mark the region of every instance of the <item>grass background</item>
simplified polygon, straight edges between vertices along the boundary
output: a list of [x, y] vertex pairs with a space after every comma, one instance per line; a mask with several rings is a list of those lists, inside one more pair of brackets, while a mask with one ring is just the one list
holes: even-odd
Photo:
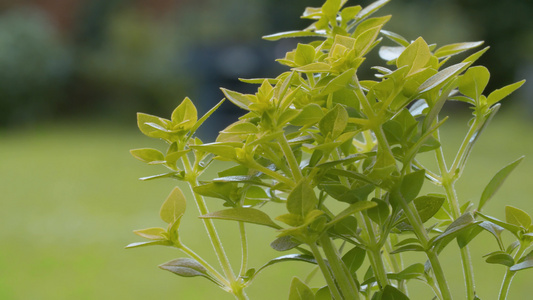
[[[125, 250], [125, 245], [142, 239], [132, 234], [131, 230], [164, 225], [158, 218], [159, 207], [176, 182], [168, 180], [140, 182], [136, 178], [164, 171], [156, 167], [146, 166], [129, 155], [130, 148], [157, 147], [158, 143], [143, 136], [135, 130], [135, 120], [126, 126], [105, 122], [65, 122], [0, 132], [0, 299], [210, 299], [233, 299], [203, 278], [181, 278], [158, 269], [157, 265], [183, 255], [172, 248], [154, 247]], [[533, 167], [533, 140], [531, 136], [531, 125], [519, 111], [505, 111], [497, 116], [476, 145], [462, 180], [457, 186], [461, 201], [477, 201], [485, 185], [500, 168], [522, 155], [530, 155], [515, 171], [497, 195], [489, 204], [486, 212], [503, 220], [503, 205], [515, 205], [533, 214], [533, 185], [531, 179]], [[274, 266], [264, 271], [247, 291], [251, 299], [286, 299], [290, 280], [295, 275], [304, 278], [313, 266], [302, 263], [291, 262]], [[481, 256], [497, 249], [496, 243], [488, 234], [483, 233], [471, 246], [479, 296], [483, 299], [495, 299], [504, 273], [504, 266], [486, 264]], [[196, 209], [191, 200], [181, 230], [183, 242], [209, 260], [215, 261], [201, 224], [196, 221]], [[248, 227], [251, 244], [251, 267], [258, 267], [270, 259], [280, 255], [267, 246], [276, 234], [269, 229], [252, 225]], [[441, 256], [454, 293], [461, 299], [464, 291], [458, 251], [455, 247], [448, 247]], [[221, 235], [237, 270], [240, 250], [235, 223], [219, 221]], [[452, 114], [452, 119], [444, 126], [443, 140], [451, 144], [450, 151], [457, 146], [466, 130], [465, 118]], [[526, 299], [533, 271], [527, 270], [517, 274], [508, 299]], [[411, 292], [412, 299], [430, 299], [428, 289], [421, 284], [414, 281]], [[212, 210], [217, 209], [218, 200], [208, 199]], [[312, 282], [318, 285], [322, 281], [318, 278]]]

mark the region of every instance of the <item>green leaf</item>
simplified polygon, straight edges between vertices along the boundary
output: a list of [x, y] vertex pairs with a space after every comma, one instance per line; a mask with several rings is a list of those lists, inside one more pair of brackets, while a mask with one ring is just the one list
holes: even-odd
[[223, 99], [220, 101], [212, 108], [201, 117], [194, 125], [191, 129], [190, 132], [191, 135], [196, 132], [196, 131], [212, 114], [222, 105], [225, 100], [226, 99]]
[[417, 198], [413, 201], [420, 217], [423, 224], [436, 214], [445, 202], [445, 198], [443, 195], [429, 194], [430, 195], [422, 196]]
[[172, 224], [177, 220], [184, 214], [186, 207], [186, 202], [185, 197], [182, 192], [178, 187], [175, 187], [169, 195], [166, 200], [161, 207], [160, 212], [160, 216], [163, 221], [167, 223]]
[[317, 63], [313, 63], [303, 66], [297, 67], [290, 69], [292, 70], [305, 73], [323, 73], [330, 72], [332, 67], [328, 64], [323, 62], [315, 62]]
[[419, 244], [407, 244], [409, 245], [402, 246], [390, 252], [390, 254], [395, 254], [408, 251], [416, 251], [421, 252], [425, 251], [424, 247], [423, 247]]
[[320, 121], [324, 117], [324, 113], [319, 105], [315, 104], [314, 102], [303, 107], [301, 111], [298, 116], [290, 121], [291, 124], [298, 126], [309, 126], [314, 124]]
[[513, 257], [507, 253], [506, 253], [502, 251], [498, 251], [493, 253], [486, 255], [486, 261], [487, 263], [496, 264], [500, 264], [509, 267], [513, 266], [515, 263]]
[[148, 148], [144, 148], [140, 149], [134, 149], [130, 150], [130, 153], [136, 158], [146, 163], [153, 163], [155, 162], [160, 163], [164, 163], [165, 159], [165, 156], [159, 150]]
[[319, 128], [322, 135], [326, 136], [329, 134], [334, 139], [341, 135], [348, 123], [348, 114], [345, 108], [342, 105], [338, 104], [333, 108], [319, 121]]
[[532, 221], [530, 216], [524, 211], [515, 207], [511, 206], [506, 206], [505, 209], [506, 222], [514, 225], [519, 226], [527, 230], [531, 224]]
[[168, 240], [152, 240], [154, 241], [138, 242], [132, 243], [128, 245], [125, 247], [126, 249], [142, 247], [147, 246], [161, 245], [164, 246], [172, 246], [172, 242]]
[[194, 149], [198, 149], [205, 152], [211, 153], [219, 157], [227, 159], [233, 160], [237, 159], [236, 148], [242, 147], [242, 143], [215, 142], [216, 143], [209, 143], [201, 145], [191, 145], [190, 147]]
[[449, 225], [443, 233], [433, 239], [432, 244], [436, 246], [437, 252], [440, 252], [448, 243], [459, 235], [467, 230], [471, 227], [477, 225], [472, 213], [468, 212], [458, 218]]
[[513, 170], [521, 163], [524, 158], [524, 155], [518, 159], [504, 167], [496, 173], [489, 183], [485, 188], [481, 196], [477, 211], [481, 211], [486, 203], [490, 200], [499, 189]]
[[514, 224], [507, 223], [490, 216], [484, 214], [480, 212], [476, 212], [476, 214], [493, 223], [507, 230], [512, 233], [517, 237], [518, 237], [518, 233], [521, 229], [521, 227]]
[[420, 277], [424, 275], [425, 270], [424, 269], [424, 265], [420, 263], [416, 263], [409, 266], [400, 272], [394, 275], [391, 279], [398, 280], [406, 280], [415, 279]]
[[357, 22], [365, 19], [373, 14], [390, 1], [391, 0], [379, 0], [373, 2], [369, 5], [362, 9], [357, 15], [355, 19], [356, 23]]
[[339, 75], [334, 78], [320, 91], [320, 95], [322, 96], [330, 94], [354, 84], [354, 76], [356, 72], [356, 68], [351, 68]]
[[498, 102], [509, 95], [522, 86], [525, 82], [525, 80], [523, 80], [512, 84], [508, 85], [500, 89], [498, 89], [492, 92], [487, 98], [487, 104], [490, 106]]
[[379, 25], [369, 29], [361, 33], [357, 38], [355, 42], [354, 49], [355, 54], [357, 57], [361, 57], [365, 55], [369, 50], [373, 48], [373, 45], [383, 25]]
[[429, 91], [442, 85], [447, 82], [462, 71], [469, 63], [459, 63], [454, 65], [453, 65], [444, 69], [440, 71], [436, 74], [431, 77], [422, 84], [420, 86], [418, 89], [419, 93], [424, 93]]
[[368, 217], [373, 221], [378, 224], [381, 225], [385, 224], [386, 221], [390, 213], [389, 205], [384, 201], [380, 199], [375, 198], [371, 201], [376, 203], [378, 204], [374, 207], [367, 210]]
[[250, 104], [252, 104], [251, 100], [243, 94], [229, 90], [222, 88], [221, 89], [222, 91], [228, 100], [229, 100], [237, 106], [245, 110], [251, 110], [248, 108]]
[[211, 182], [196, 186], [193, 189], [195, 193], [208, 197], [217, 198], [224, 200], [230, 204], [234, 204], [234, 200], [238, 200], [238, 188], [236, 183], [232, 182]]
[[501, 238], [501, 233], [503, 232], [504, 228], [491, 222], [487, 221], [484, 221], [479, 224], [479, 228], [480, 227], [492, 234], [496, 239], [501, 250], [505, 249], [503, 242]]
[[409, 300], [409, 297], [396, 288], [390, 285], [388, 285], [383, 289], [382, 294], [379, 300]]
[[281, 227], [272, 221], [268, 215], [262, 211], [254, 208], [246, 207], [236, 207], [202, 215], [198, 218], [209, 219], [217, 219], [238, 221], [243, 222], [250, 223], [267, 226], [277, 229], [281, 229]]
[[350, 273], [350, 274], [354, 274], [361, 267], [363, 263], [365, 258], [366, 252], [367, 251], [362, 248], [358, 247], [354, 247], [347, 252], [342, 256], [342, 260], [348, 269]]
[[400, 46], [402, 46], [398, 48], [402, 48], [404, 49], [410, 45], [409, 41], [400, 35], [396, 33], [386, 30], [381, 30], [381, 33], [386, 37], [398, 44]]
[[186, 277], [193, 277], [200, 276], [204, 277], [217, 284], [220, 285], [220, 283], [210, 276], [204, 266], [197, 261], [193, 259], [189, 258], [179, 258], [174, 260], [173, 260], [160, 265], [159, 264], [159, 268], [166, 270], [175, 274], [179, 276]]
[[161, 228], [146, 228], [148, 229], [135, 230], [133, 231], [135, 234], [147, 239], [154, 240], [166, 240], [167, 238], [167, 232], [165, 229]]
[[294, 58], [294, 61], [297, 65], [302, 66], [307, 65], [313, 63], [313, 62], [315, 58], [315, 48], [312, 46], [308, 44], [303, 44], [299, 43], [297, 46]]
[[197, 112], [196, 108], [190, 99], [187, 96], [176, 109], [172, 113], [171, 118], [173, 126], [173, 130], [188, 130], [194, 127], [197, 121]]
[[328, 286], [324, 286], [317, 291], [315, 295], [315, 300], [332, 300], [331, 292], [330, 291]]
[[489, 81], [490, 73], [488, 69], [483, 66], [476, 66], [468, 69], [465, 74], [460, 77], [459, 82], [459, 91], [466, 96], [476, 100], [477, 101], [483, 92]]
[[283, 236], [276, 238], [270, 245], [274, 250], [283, 252], [294, 248], [300, 245], [301, 243], [296, 241], [290, 236]]
[[290, 213], [304, 217], [311, 211], [315, 208], [318, 203], [318, 199], [314, 191], [309, 182], [305, 179], [302, 179], [297, 185], [290, 193], [287, 198], [287, 209]]
[[396, 62], [398, 69], [404, 66], [408, 66], [408, 75], [416, 72], [425, 67], [429, 62], [432, 55], [427, 44], [423, 38], [419, 37], [419, 38], [409, 45], [402, 53], [398, 58]]
[[[141, 113], [137, 113], [137, 123], [138, 127], [142, 133], [149, 137], [156, 138], [160, 138], [168, 140], [169, 135], [167, 131], [167, 127], [170, 123], [170, 121], [159, 117], [147, 114]], [[157, 129], [152, 126], [147, 124], [154, 124], [161, 128]]]
[[415, 199], [415, 198], [419, 193], [423, 185], [425, 178], [425, 170], [421, 169], [421, 170], [406, 174], [401, 182], [400, 191], [402, 195], [406, 202], [409, 202]]
[[[316, 265], [317, 263], [314, 257], [310, 255], [298, 254], [288, 254], [290, 255], [286, 255], [275, 258], [269, 261], [258, 269], [255, 273], [256, 276], [260, 271], [261, 271], [266, 268], [275, 264], [286, 262], [304, 262], [314, 264]], [[285, 238], [291, 238], [289, 237], [282, 237]]]
[[435, 51], [434, 55], [439, 58], [443, 58], [449, 56], [455, 55], [474, 48], [479, 46], [483, 44], [483, 41], [478, 41], [476, 42], [468, 42], [451, 44], [443, 46], [439, 48]]
[[297, 277], [293, 277], [290, 288], [289, 295], [289, 300], [314, 300], [315, 298], [314, 294], [310, 288], [304, 283], [299, 279]]
[[529, 268], [533, 268], [533, 251], [532, 251], [518, 261], [520, 262], [510, 267], [510, 271], [517, 271]]
[[350, 236], [354, 236], [352, 237], [358, 236], [357, 227], [358, 227], [357, 220], [355, 217], [350, 215], [342, 219], [334, 224], [333, 229], [329, 230], [333, 230], [336, 234]]
[[318, 33], [310, 31], [285, 31], [287, 32], [282, 32], [274, 34], [263, 36], [263, 39], [271, 41], [276, 41], [283, 38], [287, 38], [308, 37], [326, 37], [325, 35]]
[[334, 224], [355, 213], [372, 208], [373, 207], [377, 206], [377, 202], [367, 201], [359, 201], [352, 204], [347, 208], [342, 211], [333, 218], [328, 224], [328, 226], [330, 226]]

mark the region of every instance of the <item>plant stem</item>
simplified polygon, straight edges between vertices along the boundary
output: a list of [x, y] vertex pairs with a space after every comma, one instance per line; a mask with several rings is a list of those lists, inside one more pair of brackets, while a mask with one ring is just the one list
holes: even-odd
[[290, 168], [292, 175], [296, 182], [298, 182], [303, 178], [300, 168], [292, 150], [287, 140], [285, 135], [283, 134], [278, 140], [281, 148], [285, 157], [286, 158]]
[[241, 237], [242, 257], [240, 275], [241, 277], [245, 275], [247, 269], [248, 257], [248, 246], [244, 222], [238, 222], [239, 224], [240, 233]]
[[[436, 151], [436, 157], [441, 174], [441, 183], [445, 190], [450, 208], [452, 209], [452, 216], [454, 220], [461, 216], [460, 206], [455, 188], [455, 181], [458, 179], [460, 171], [456, 168], [462, 168], [466, 159], [467, 154], [465, 152], [469, 143], [472, 138], [477, 126], [477, 118], [476, 118], [465, 138], [458, 152], [450, 170], [448, 170], [446, 164], [442, 147], [438, 148]], [[475, 298], [475, 279], [473, 270], [472, 261], [468, 246], [465, 246], [460, 249], [463, 271], [465, 280], [467, 299], [472, 300]], [[438, 129], [436, 133], [438, 141], [440, 139]]]
[[363, 221], [364, 221], [362, 225], [364, 226], [369, 238], [368, 244], [366, 245], [367, 251], [369, 255], [370, 263], [375, 276], [376, 276], [377, 280], [380, 290], [390, 283], [389, 282], [386, 273], [386, 269], [382, 258], [380, 246], [377, 241], [371, 221], [365, 211], [361, 212]]
[[[515, 275], [517, 271], [511, 271], [509, 267], [505, 274], [500, 291], [498, 300], [503, 300], [507, 299], [508, 294], [510, 286]], [[514, 258], [515, 262], [519, 260], [527, 249], [529, 247], [530, 243], [522, 242], [521, 240], [519, 250], [518, 250], [513, 258]]]
[[176, 245], [179, 249], [189, 256], [197, 261], [203, 266], [221, 282], [226, 287], [229, 289], [231, 286], [227, 279], [225, 278], [207, 262], [201, 257], [192, 250], [184, 245], [180, 243], [179, 245]]
[[349, 273], [347, 268], [343, 268], [344, 262], [340, 259], [339, 254], [337, 250], [334, 246], [330, 238], [327, 234], [323, 234], [319, 239], [321, 245], [324, 251], [325, 255], [328, 260], [333, 275], [337, 282], [344, 297], [343, 299], [349, 300], [350, 299], [359, 299], [359, 295], [357, 287], [353, 278], [351, 274]]
[[[225, 276], [232, 286], [236, 282], [236, 278], [231, 267], [229, 260], [224, 250], [221, 240], [211, 219], [202, 219], [208, 235], [216, 255], [223, 270]], [[182, 161], [187, 173], [189, 186], [194, 197], [196, 204], [201, 215], [209, 213], [207, 206], [203, 197], [200, 195], [194, 192], [194, 187], [199, 185], [197, 178], [197, 176], [192, 169], [189, 159], [187, 155], [182, 155]], [[236, 291], [232, 289], [234, 295]]]
[[339, 290], [337, 285], [326, 263], [321, 254], [319, 249], [315, 243], [310, 243], [309, 246], [313, 254], [313, 255], [317, 262], [325, 279], [331, 293], [334, 299], [339, 300], [343, 300], [342, 294]]

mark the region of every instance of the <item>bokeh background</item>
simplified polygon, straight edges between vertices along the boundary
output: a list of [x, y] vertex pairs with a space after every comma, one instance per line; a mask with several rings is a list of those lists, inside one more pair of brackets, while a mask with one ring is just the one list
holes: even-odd
[[[254, 92], [255, 86], [240, 83], [236, 78], [274, 77], [285, 69], [273, 61], [295, 46], [296, 41], [265, 42], [260, 37], [274, 32], [304, 28], [309, 23], [298, 18], [305, 6], [321, 6], [321, 0], [69, 0], [1, 0], [0, 10], [0, 299], [142, 299], [149, 298], [200, 299], [233, 299], [202, 279], [185, 279], [157, 269], [157, 265], [182, 255], [168, 248], [122, 249], [127, 243], [139, 240], [130, 230], [162, 225], [158, 219], [158, 208], [175, 183], [170, 181], [138, 182], [136, 178], [161, 172], [156, 167], [150, 168], [130, 157], [128, 149], [159, 146], [136, 131], [136, 111], [165, 116], [186, 96], [190, 96], [202, 114], [222, 99], [221, 86], [242, 92]], [[394, 0], [380, 12], [394, 16], [386, 28], [414, 40], [421, 34], [429, 43], [443, 44], [457, 42], [483, 40], [492, 48], [479, 62], [492, 70], [488, 91], [525, 78], [530, 81], [505, 102], [502, 109], [477, 145], [457, 192], [463, 200], [476, 202], [485, 185], [501, 167], [522, 155], [533, 155], [532, 123], [533, 109], [533, 2], [522, 0], [492, 1], [478, 0]], [[532, 160], [527, 157], [487, 209], [495, 216], [503, 219], [503, 205], [514, 205], [533, 213]], [[312, 266], [289, 263], [265, 271], [248, 291], [252, 299], [285, 299], [293, 273], [303, 278]], [[496, 243], [487, 236], [474, 241], [473, 254], [481, 299], [494, 299], [505, 268], [486, 264], [481, 256], [496, 249]], [[469, 109], [452, 104], [445, 112], [452, 117], [444, 129], [451, 153], [464, 135]], [[182, 233], [184, 242], [208, 258], [213, 258], [202, 230], [195, 218], [195, 208], [191, 204], [185, 223], [192, 224]], [[279, 254], [267, 248], [275, 233], [254, 227], [251, 265], [259, 266]], [[220, 129], [237, 118], [239, 112], [226, 102], [199, 133], [206, 140], [212, 139]], [[449, 249], [442, 254], [456, 294], [462, 295], [462, 276], [456, 249]], [[509, 299], [525, 299], [532, 270], [517, 274]], [[231, 224], [221, 224], [228, 251], [237, 261], [240, 249]], [[413, 299], [429, 298], [427, 288], [415, 283]], [[367, 5], [372, 1], [348, 1], [353, 4]]]

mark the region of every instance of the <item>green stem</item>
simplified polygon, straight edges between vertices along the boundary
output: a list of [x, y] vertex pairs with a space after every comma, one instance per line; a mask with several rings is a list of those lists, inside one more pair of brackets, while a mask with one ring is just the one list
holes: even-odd
[[363, 221], [363, 225], [368, 235], [369, 239], [367, 246], [367, 251], [369, 255], [370, 263], [375, 276], [376, 276], [379, 287], [382, 289], [386, 286], [390, 284], [386, 274], [386, 269], [381, 255], [380, 246], [377, 241], [371, 221], [365, 211], [361, 212]]
[[325, 279], [331, 293], [334, 299], [339, 300], [343, 300], [342, 294], [339, 290], [331, 273], [316, 244], [310, 242], [309, 246], [313, 254], [313, 255], [317, 262]]
[[[229, 260], [224, 250], [221, 240], [211, 219], [202, 219], [208, 235], [216, 255], [223, 270], [225, 276], [232, 287], [232, 292], [235, 296], [238, 291], [234, 289], [234, 286], [237, 282], [236, 278], [231, 267]], [[191, 164], [187, 155], [183, 155], [181, 159], [186, 170], [186, 177], [195, 200], [196, 204], [201, 215], [209, 213], [207, 206], [203, 197], [200, 195], [194, 192], [194, 187], [199, 186], [196, 173], [192, 169]]]
[[205, 260], [192, 250], [181, 243], [175, 246], [189, 256], [197, 261], [203, 266], [220, 281], [223, 285], [229, 289], [231, 286], [227, 279], [225, 278]]
[[280, 146], [287, 161], [289, 165], [289, 167], [296, 182], [298, 182], [303, 178], [300, 168], [292, 150], [287, 140], [285, 135], [283, 134], [278, 140]]
[[[507, 299], [508, 294], [510, 286], [515, 275], [517, 271], [511, 271], [509, 267], [505, 274], [500, 291], [498, 300], [503, 300]], [[520, 247], [514, 257], [513, 257], [515, 261], [517, 261], [521, 258], [523, 254], [527, 249], [529, 247], [530, 243], [526, 243], [521, 241], [520, 243]]]
[[280, 182], [284, 183], [290, 187], [293, 187], [297, 184], [291, 180], [278, 173], [267, 168], [254, 161], [249, 161], [244, 164], [247, 166], [265, 174]]
[[247, 269], [248, 257], [248, 246], [245, 228], [245, 224], [242, 222], [238, 222], [239, 224], [240, 233], [241, 237], [242, 257], [240, 275], [241, 277], [245, 275]]
[[[386, 258], [387, 258], [391, 268], [392, 269], [394, 273], [398, 273], [403, 270], [401, 255], [400, 253], [396, 254], [390, 254], [391, 251], [392, 253], [392, 243], [396, 244], [398, 242], [397, 240], [397, 236], [394, 234], [390, 234], [388, 239], [386, 239], [385, 243], [385, 247], [387, 255]], [[398, 286], [399, 290], [403, 292], [404, 294], [408, 295], [408, 292], [404, 280], [399, 280], [398, 282]]]
[[330, 238], [327, 234], [323, 234], [320, 238], [319, 241], [324, 251], [325, 256], [328, 260], [333, 275], [336, 280], [343, 295], [345, 300], [353, 299], [355, 300], [359, 299], [359, 293], [356, 285], [351, 274], [349, 273], [347, 268], [343, 268], [344, 264], [340, 258], [340, 255], [337, 250], [334, 246]]

